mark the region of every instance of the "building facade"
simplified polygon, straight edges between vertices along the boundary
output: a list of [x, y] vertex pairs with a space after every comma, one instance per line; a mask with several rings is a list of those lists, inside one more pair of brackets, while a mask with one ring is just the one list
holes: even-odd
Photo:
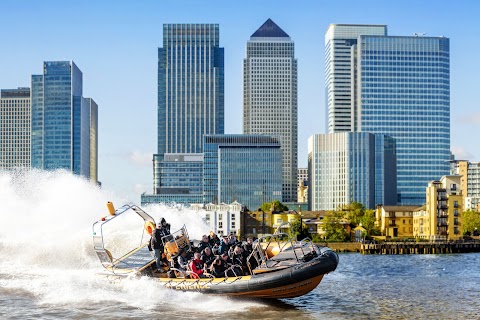
[[297, 74], [297, 63], [294, 52], [294, 43], [286, 33], [269, 18], [258, 30], [254, 32], [247, 43], [246, 54], [243, 64], [243, 134], [263, 134], [273, 136], [278, 136], [281, 142], [283, 167], [283, 201], [292, 202], [297, 200], [298, 137]]
[[308, 203], [308, 168], [298, 168], [297, 174], [298, 174], [297, 198], [297, 202], [300, 203]]
[[375, 213], [375, 226], [377, 226], [382, 234], [387, 237], [400, 238], [413, 238], [413, 220], [414, 214], [420, 208], [417, 206], [389, 206], [377, 205]]
[[352, 46], [356, 44], [360, 35], [387, 35], [387, 27], [384, 25], [366, 25], [344, 24], [331, 24], [327, 30], [325, 37], [325, 80], [326, 102], [326, 127], [329, 133], [345, 132], [354, 131], [352, 125], [352, 114], [351, 109], [354, 102], [352, 89], [353, 71], [353, 57]]
[[230, 203], [238, 201], [252, 211], [260, 207], [262, 203], [282, 199], [282, 162], [279, 138], [261, 135], [250, 135], [228, 134], [226, 135], [205, 135], [204, 142], [203, 192], [205, 196], [204, 203]]
[[[355, 202], [361, 203], [367, 208], [374, 209], [377, 201], [382, 204], [395, 205], [395, 198], [387, 196], [396, 191], [395, 171], [396, 169], [395, 148], [391, 147], [394, 140], [389, 137], [363, 132], [346, 132], [331, 134], [319, 134], [311, 136], [308, 141], [309, 199], [309, 210], [335, 210], [339, 206]], [[384, 172], [392, 172], [391, 176]], [[377, 157], [380, 153], [381, 157]]]
[[214, 204], [210, 203], [204, 206], [204, 208], [206, 211], [205, 218], [207, 223], [210, 227], [210, 230], [214, 231], [218, 236], [233, 234], [240, 237], [241, 225], [241, 216], [243, 205], [235, 201], [230, 204]]
[[[158, 49], [158, 146], [157, 153], [153, 159], [154, 167], [153, 190], [154, 196], [160, 190], [166, 191], [164, 186], [184, 188], [184, 183], [178, 186], [173, 186], [168, 177], [162, 175], [162, 171], [157, 168], [170, 168], [179, 172], [187, 169], [184, 163], [177, 162], [173, 163], [168, 160], [168, 154], [188, 156], [190, 154], [194, 157], [203, 152], [203, 135], [208, 134], [224, 134], [224, 49], [219, 46], [219, 24], [163, 24], [163, 47]], [[169, 201], [168, 195], [163, 193], [162, 198]], [[197, 192], [192, 189], [188, 192], [191, 196]], [[178, 195], [172, 194], [172, 199], [178, 199]], [[172, 168], [179, 163], [179, 169]], [[201, 196], [201, 192], [193, 197]], [[161, 165], [162, 160], [167, 163]], [[199, 167], [194, 164], [195, 170]]]
[[452, 161], [452, 167], [451, 174], [460, 175], [461, 177], [460, 188], [462, 193], [465, 197], [464, 202], [464, 209], [470, 209], [480, 211], [480, 162], [471, 162], [464, 160]]
[[[32, 75], [31, 108], [32, 113], [31, 124], [31, 164], [33, 168], [48, 170], [63, 169], [85, 177], [91, 180], [91, 163], [96, 156], [97, 145], [92, 147], [91, 143], [98, 141], [97, 134], [93, 140], [91, 136], [92, 124], [95, 132], [98, 125], [96, 124], [98, 107], [94, 101], [83, 97], [83, 74], [73, 61], [48, 61], [43, 63], [43, 75]], [[90, 117], [93, 109], [94, 117]], [[96, 155], [90, 154], [92, 149]]]
[[425, 211], [420, 210], [414, 217], [414, 237], [432, 240], [440, 240], [444, 241], [461, 239], [463, 236], [463, 225], [462, 221], [463, 213], [463, 196], [460, 187], [460, 175], [443, 176], [440, 180], [431, 181], [426, 189], [426, 200]]
[[352, 110], [356, 123], [355, 130], [391, 136], [396, 140], [397, 156], [397, 171], [398, 203], [402, 205], [420, 205], [424, 203], [424, 190], [429, 181], [436, 180], [449, 173], [450, 147], [450, 74], [449, 39], [444, 37], [402, 36], [375, 36], [359, 35], [357, 46], [352, 47], [355, 52], [355, 76], [356, 102]]
[[8, 170], [18, 168], [29, 168], [31, 164], [30, 156], [31, 150], [31, 133], [30, 135], [31, 119], [30, 88], [20, 88], [16, 89], [2, 89], [0, 97], [0, 169]]

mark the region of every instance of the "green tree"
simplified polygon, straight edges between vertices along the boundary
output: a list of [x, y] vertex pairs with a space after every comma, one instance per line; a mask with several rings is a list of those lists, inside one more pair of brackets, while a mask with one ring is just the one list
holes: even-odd
[[365, 209], [364, 205], [358, 202], [352, 202], [352, 203], [345, 205], [341, 206], [336, 210], [342, 212], [344, 218], [348, 219], [349, 220], [352, 227], [356, 227], [361, 221], [361, 220], [365, 213]]
[[344, 212], [340, 211], [330, 211], [325, 216], [323, 220], [323, 228], [325, 232], [326, 240], [329, 241], [337, 241], [342, 242], [347, 239], [348, 235], [342, 223], [342, 219], [344, 218]]
[[266, 202], [261, 205], [260, 209], [265, 212], [271, 212], [269, 211], [276, 212], [282, 212], [290, 210], [278, 200], [275, 200], [271, 202]]
[[303, 225], [300, 218], [292, 222], [291, 223], [291, 227], [289, 232], [290, 236], [294, 237], [298, 240], [302, 240], [308, 237], [310, 238], [311, 237], [309, 232], [305, 225]]
[[463, 217], [463, 221], [464, 233], [473, 233], [476, 228], [479, 232], [480, 230], [480, 213], [470, 209], [462, 213]]
[[359, 220], [362, 225], [362, 227], [366, 229], [367, 236], [380, 235], [380, 231], [375, 225], [376, 218], [375, 217], [375, 211], [370, 209], [367, 209]]

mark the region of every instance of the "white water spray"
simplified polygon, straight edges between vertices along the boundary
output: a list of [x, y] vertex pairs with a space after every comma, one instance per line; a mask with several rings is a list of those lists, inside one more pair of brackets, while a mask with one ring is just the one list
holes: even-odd
[[[106, 202], [111, 201], [118, 207], [123, 204], [121, 199], [110, 192], [101, 189], [81, 178], [64, 171], [47, 172], [39, 171], [31, 171], [20, 173], [13, 173], [0, 172], [0, 202], [3, 206], [0, 210], [0, 294], [5, 295], [13, 294], [33, 297], [37, 305], [59, 307], [64, 306], [81, 308], [107, 302], [140, 309], [146, 311], [160, 307], [169, 309], [176, 314], [177, 310], [196, 310], [204, 312], [216, 312], [239, 311], [258, 305], [251, 302], [242, 302], [228, 303], [229, 308], [224, 308], [228, 300], [224, 298], [206, 296], [196, 293], [177, 292], [164, 288], [150, 278], [129, 278], [113, 284], [95, 275], [102, 270], [92, 246], [92, 224], [107, 214]], [[157, 222], [162, 216], [170, 223], [173, 231], [179, 229], [185, 224], [192, 239], [200, 239], [202, 235], [208, 233], [209, 229], [202, 219], [202, 213], [189, 209], [156, 205], [145, 209]]]

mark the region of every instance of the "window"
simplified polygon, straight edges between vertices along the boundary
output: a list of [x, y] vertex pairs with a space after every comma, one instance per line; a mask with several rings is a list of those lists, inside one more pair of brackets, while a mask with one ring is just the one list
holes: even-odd
[[277, 224], [279, 224], [283, 223], [283, 219], [281, 218], [277, 218]]
[[223, 228], [223, 222], [221, 221], [219, 221], [218, 226], [218, 228]]
[[231, 226], [232, 229], [235, 229], [236, 228], [235, 224], [235, 221], [232, 221]]
[[235, 214], [232, 213], [231, 216], [231, 220], [234, 221], [235, 221]]
[[206, 214], [206, 220], [209, 221], [210, 219], [210, 214]]
[[222, 220], [223, 216], [224, 215], [220, 213], [219, 215], [218, 213], [218, 219], [221, 220]]

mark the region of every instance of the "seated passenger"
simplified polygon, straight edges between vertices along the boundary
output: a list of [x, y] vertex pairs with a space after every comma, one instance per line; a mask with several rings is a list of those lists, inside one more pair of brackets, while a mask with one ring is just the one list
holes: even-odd
[[196, 277], [203, 278], [205, 277], [204, 272], [204, 264], [202, 260], [201, 261], [201, 256], [199, 252], [195, 252], [197, 253], [194, 253], [194, 258], [190, 264], [190, 266], [192, 273], [193, 273], [197, 276], [193, 276], [193, 278], [198, 278]]
[[211, 275], [212, 273], [215, 277], [219, 278], [221, 278], [225, 277], [226, 265], [222, 259], [219, 257], [221, 256], [217, 256], [210, 267], [209, 271], [210, 271]]
[[209, 243], [212, 248], [216, 245], [220, 245], [220, 240], [218, 236], [212, 231], [210, 231], [208, 238]]
[[183, 270], [181, 271], [186, 271], [188, 268], [189, 259], [188, 254], [186, 250], [181, 250], [180, 254], [177, 259], [178, 263], [178, 269]]
[[220, 245], [219, 246], [218, 250], [218, 254], [228, 253], [229, 249], [230, 249], [230, 245], [227, 236], [224, 236]]
[[253, 239], [250, 237], [248, 237], [246, 241], [243, 245], [242, 248], [244, 250], [244, 254], [247, 256], [251, 254], [253, 250]]
[[208, 269], [212, 263], [215, 258], [210, 247], [206, 247], [203, 252], [201, 259], [202, 260], [204, 264], [206, 269]]
[[205, 248], [209, 247], [211, 248], [209, 244], [208, 237], [207, 235], [203, 235], [202, 240], [199, 244], [198, 243], [197, 250], [198, 252], [202, 252]]
[[240, 276], [241, 271], [239, 267], [237, 267], [231, 263], [231, 261], [229, 258], [227, 253], [223, 253], [221, 256], [221, 258], [225, 266], [225, 276], [230, 277]]
[[236, 245], [229, 258], [230, 262], [233, 267], [233, 269], [234, 273], [238, 276], [240, 276], [244, 275], [244, 270], [246, 270], [247, 269], [245, 256], [243, 255], [243, 251], [239, 243], [238, 245]]

